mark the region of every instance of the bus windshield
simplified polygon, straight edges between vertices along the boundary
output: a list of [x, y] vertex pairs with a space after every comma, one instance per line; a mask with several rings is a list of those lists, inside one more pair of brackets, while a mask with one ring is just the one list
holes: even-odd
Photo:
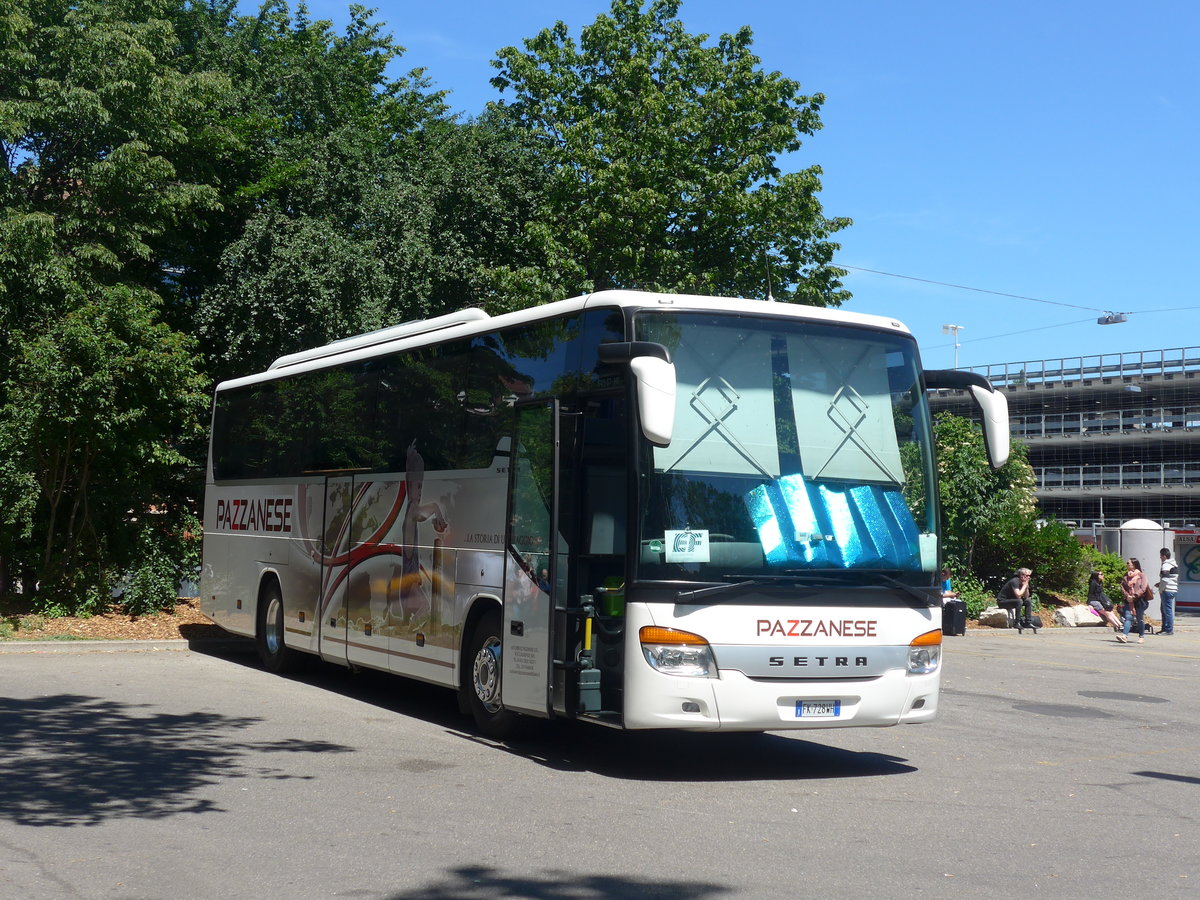
[[819, 323], [792, 317], [756, 317], [696, 312], [653, 312], [639, 312], [634, 321], [636, 339], [661, 343], [670, 349], [677, 376], [676, 419], [669, 447], [643, 446], [639, 457], [640, 527], [639, 579], [719, 582], [733, 578], [835, 577], [887, 573], [912, 584], [928, 584], [937, 559], [936, 510], [932, 481], [933, 459], [928, 409], [920, 381], [916, 345], [910, 337], [866, 328]]

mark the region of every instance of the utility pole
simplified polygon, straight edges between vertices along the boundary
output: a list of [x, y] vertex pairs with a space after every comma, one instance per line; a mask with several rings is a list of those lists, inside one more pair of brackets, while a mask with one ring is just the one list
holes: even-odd
[[948, 335], [953, 335], [954, 343], [954, 368], [958, 369], [958, 351], [960, 344], [958, 334], [965, 326], [954, 324], [942, 324], [942, 333]]

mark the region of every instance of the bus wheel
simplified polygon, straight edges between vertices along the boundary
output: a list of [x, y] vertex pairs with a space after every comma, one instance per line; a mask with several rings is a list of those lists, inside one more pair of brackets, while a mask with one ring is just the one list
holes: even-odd
[[294, 668], [298, 653], [286, 647], [284, 639], [284, 607], [282, 593], [278, 584], [272, 580], [264, 585], [258, 606], [257, 617], [256, 642], [259, 655], [265, 668], [270, 672], [281, 674]]
[[498, 610], [492, 610], [483, 615], [473, 629], [466, 657], [468, 670], [465, 676], [468, 682], [467, 691], [471, 711], [479, 730], [490, 737], [503, 738], [514, 733], [517, 722], [516, 714], [503, 708], [500, 697], [501, 665], [501, 617]]

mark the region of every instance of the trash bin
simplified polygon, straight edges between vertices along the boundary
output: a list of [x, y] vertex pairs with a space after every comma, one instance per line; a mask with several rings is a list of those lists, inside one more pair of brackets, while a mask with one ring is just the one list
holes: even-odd
[[966, 627], [966, 605], [964, 601], [957, 599], [951, 599], [944, 602], [943, 607], [943, 635], [956, 636], [965, 635]]

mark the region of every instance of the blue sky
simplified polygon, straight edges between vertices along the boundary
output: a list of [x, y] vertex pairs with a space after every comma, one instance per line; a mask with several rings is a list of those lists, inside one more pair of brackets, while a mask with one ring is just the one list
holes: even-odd
[[[890, 316], [905, 322], [919, 339], [927, 367], [951, 366], [955, 352], [941, 325], [960, 324], [960, 366], [1200, 346], [1200, 291], [1196, 290], [1200, 201], [1200, 68], [1200, 4], [1177, 0], [976, 3], [969, 0], [845, 0], [835, 3], [800, 0], [682, 0], [681, 17], [691, 31], [714, 35], [750, 25], [763, 66], [800, 81], [805, 92], [824, 92], [823, 127], [783, 168], [822, 166], [826, 214], [851, 217], [855, 224], [840, 235], [839, 264], [852, 268], [846, 283], [855, 296], [845, 308]], [[397, 69], [423, 66], [455, 110], [474, 115], [499, 94], [488, 84], [495, 52], [563, 19], [577, 37], [579, 28], [610, 8], [608, 0], [384, 2], [369, 4], [407, 52]], [[309, 0], [312, 16], [345, 23], [348, 2]], [[1105, 311], [1131, 313], [1124, 324], [1099, 326], [1095, 319]], [[981, 293], [926, 282], [967, 286], [997, 293]], [[996, 296], [1019, 295], [1064, 305]]]

